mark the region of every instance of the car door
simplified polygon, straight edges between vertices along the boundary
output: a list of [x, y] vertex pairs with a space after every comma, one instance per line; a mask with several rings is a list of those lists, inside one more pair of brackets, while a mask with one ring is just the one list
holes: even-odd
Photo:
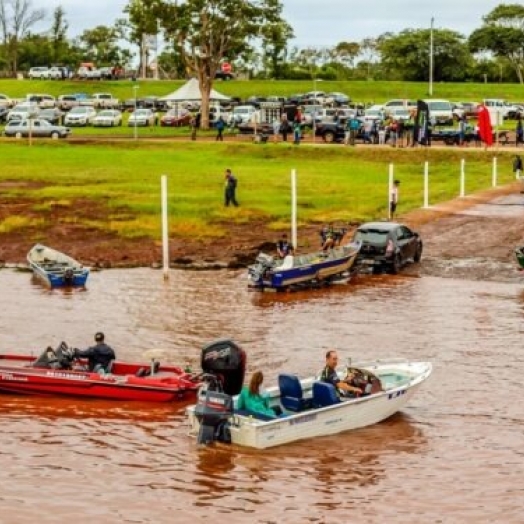
[[414, 257], [416, 250], [416, 238], [414, 234], [410, 229], [405, 226], [400, 226], [398, 234], [399, 244], [402, 254], [402, 260], [404, 261]]

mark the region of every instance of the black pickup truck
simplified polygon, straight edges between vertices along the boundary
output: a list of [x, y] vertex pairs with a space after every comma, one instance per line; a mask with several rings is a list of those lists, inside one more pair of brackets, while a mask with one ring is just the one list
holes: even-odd
[[[452, 129], [435, 131], [431, 133], [431, 142], [442, 142], [447, 145], [458, 145], [460, 142], [460, 135], [458, 130]], [[479, 135], [473, 131], [467, 131], [464, 136], [464, 142], [469, 143], [473, 142], [477, 145], [479, 145], [481, 141]], [[509, 144], [509, 136], [507, 131], [498, 131], [498, 141], [501, 145], [505, 145]], [[493, 131], [493, 141], [497, 141], [496, 131]]]

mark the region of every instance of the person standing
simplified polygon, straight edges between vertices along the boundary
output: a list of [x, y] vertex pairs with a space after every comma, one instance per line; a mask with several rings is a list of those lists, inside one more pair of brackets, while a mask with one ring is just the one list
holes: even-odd
[[236, 177], [233, 175], [231, 169], [226, 169], [225, 174], [225, 206], [229, 208], [230, 202], [233, 206], [238, 207], [239, 205], [236, 199], [236, 195], [237, 181]]
[[290, 130], [290, 126], [287, 115], [288, 114], [284, 113], [282, 115], [280, 127], [280, 131], [282, 135], [282, 140], [287, 143], [287, 140], [288, 134]]
[[516, 147], [520, 146], [518, 145], [520, 144], [524, 144], [524, 132], [522, 120], [522, 117], [519, 115], [516, 126]]
[[301, 122], [299, 118], [295, 118], [293, 125], [294, 141], [294, 145], [299, 145], [301, 140]]
[[288, 255], [294, 255], [294, 249], [293, 245], [289, 242], [286, 234], [283, 234], [281, 238], [277, 243], [277, 253], [280, 259], [284, 259]]
[[391, 190], [390, 201], [390, 217], [391, 221], [393, 219], [396, 212], [399, 196], [399, 188], [400, 182], [399, 180], [395, 180], [393, 186]]
[[220, 116], [217, 121], [215, 125], [217, 131], [216, 140], [217, 141], [223, 141], [223, 132], [226, 125], [226, 124], [222, 116]]

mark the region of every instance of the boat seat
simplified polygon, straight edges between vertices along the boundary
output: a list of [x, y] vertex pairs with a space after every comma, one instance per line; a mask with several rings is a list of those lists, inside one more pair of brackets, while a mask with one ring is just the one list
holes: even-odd
[[332, 384], [324, 382], [314, 382], [313, 385], [313, 407], [318, 408], [329, 406], [340, 403], [341, 401], [337, 393], [335, 388]]
[[292, 255], [288, 255], [286, 256], [285, 256], [282, 262], [279, 266], [275, 267], [274, 270], [284, 270], [293, 268], [294, 264], [294, 258]]
[[283, 407], [290, 411], [298, 412], [311, 407], [312, 406], [311, 399], [307, 399], [303, 397], [303, 392], [302, 387], [298, 378], [296, 375], [288, 374], [280, 374], [278, 377], [278, 381], [280, 392], [280, 400]]

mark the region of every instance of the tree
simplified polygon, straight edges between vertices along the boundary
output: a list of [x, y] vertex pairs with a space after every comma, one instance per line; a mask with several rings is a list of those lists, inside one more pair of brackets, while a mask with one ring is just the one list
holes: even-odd
[[476, 30], [470, 35], [469, 42], [470, 49], [474, 52], [489, 51], [498, 57], [507, 59], [515, 71], [520, 84], [524, 83], [524, 5], [520, 4], [501, 4], [483, 18], [484, 24], [482, 27]]
[[[407, 29], [398, 34], [379, 37], [379, 50], [382, 56], [382, 64], [386, 71], [389, 79], [396, 78], [413, 81], [423, 81], [429, 79], [430, 29], [415, 30]], [[464, 37], [458, 33], [447, 29], [434, 30], [434, 45], [433, 49], [434, 67], [434, 81], [460, 81], [464, 79], [472, 62], [472, 58]]]
[[52, 58], [51, 62], [58, 64], [63, 63], [68, 46], [67, 37], [68, 24], [65, 18], [65, 11], [60, 5], [53, 11], [53, 22], [50, 30], [50, 34], [52, 49]]
[[92, 29], [86, 30], [80, 35], [79, 40], [83, 45], [86, 58], [95, 58], [98, 64], [123, 64], [127, 62], [129, 58], [129, 51], [120, 49], [118, 42], [121, 35], [118, 29], [114, 27], [103, 26], [101, 25]]
[[153, 6], [155, 14], [164, 30], [167, 39], [172, 42], [176, 51], [182, 59], [187, 69], [197, 76], [201, 94], [201, 126], [205, 128], [209, 127], [209, 115], [210, 95], [215, 75], [223, 60], [229, 60], [242, 55], [251, 48], [251, 44], [262, 35], [261, 28], [266, 24], [276, 24], [282, 22], [280, 2], [273, 0], [187, 0], [181, 3], [164, 0], [142, 0], [149, 6]]
[[139, 70], [147, 70], [148, 62], [148, 50], [145, 35], [156, 35], [158, 32], [158, 22], [154, 7], [154, 3], [146, 0], [130, 0], [123, 12], [127, 15], [127, 19], [119, 19], [115, 24], [125, 39], [139, 48]]
[[274, 15], [273, 20], [263, 25], [261, 29], [262, 46], [264, 54], [265, 61], [269, 62], [270, 70], [270, 77], [277, 79], [282, 78], [283, 74], [284, 64], [286, 59], [288, 42], [294, 35], [292, 27], [286, 21], [281, 18], [282, 7], [279, 0], [266, 0], [271, 5]]
[[15, 76], [18, 68], [18, 54], [20, 41], [28, 35], [31, 28], [46, 17], [44, 9], [33, 9], [31, 0], [0, 0], [0, 25], [1, 37], [4, 50], [6, 56], [5, 60], [12, 74]]

